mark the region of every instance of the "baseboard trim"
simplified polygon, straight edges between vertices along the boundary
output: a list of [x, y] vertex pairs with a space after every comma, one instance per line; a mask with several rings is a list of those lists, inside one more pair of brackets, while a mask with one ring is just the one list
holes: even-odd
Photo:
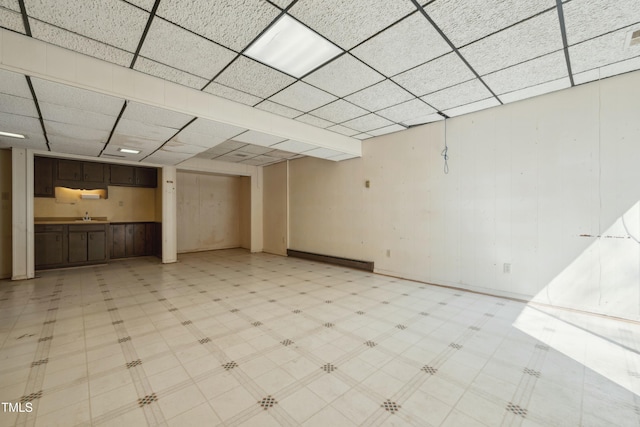
[[287, 256], [293, 257], [332, 264], [372, 272], [374, 271], [374, 262], [370, 261], [355, 260], [327, 255], [318, 254], [295, 250], [287, 249]]

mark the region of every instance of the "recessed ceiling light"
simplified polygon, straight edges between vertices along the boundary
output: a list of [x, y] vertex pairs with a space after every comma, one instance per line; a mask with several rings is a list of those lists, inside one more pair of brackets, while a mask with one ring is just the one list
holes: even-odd
[[263, 34], [245, 51], [246, 55], [293, 76], [298, 78], [302, 76], [340, 54], [343, 50], [289, 16], [285, 14]]
[[5, 136], [15, 138], [24, 139], [25, 137], [24, 135], [13, 133], [0, 131], [0, 136]]
[[123, 153], [132, 154], [139, 154], [140, 152], [140, 150], [129, 149], [125, 148], [120, 148], [117, 150]]

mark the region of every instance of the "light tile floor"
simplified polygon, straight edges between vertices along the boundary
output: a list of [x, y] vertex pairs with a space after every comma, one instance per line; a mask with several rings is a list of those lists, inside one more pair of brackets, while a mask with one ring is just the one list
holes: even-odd
[[236, 250], [181, 255], [179, 264], [163, 265], [155, 258], [128, 259], [100, 267], [44, 272], [37, 279], [24, 282], [0, 281], [0, 401], [34, 408], [31, 412], [12, 412], [6, 404], [0, 416], [0, 426], [145, 425], [192, 426], [213, 425], [242, 426], [501, 426], [640, 426], [640, 328], [638, 324], [538, 306], [301, 260]]

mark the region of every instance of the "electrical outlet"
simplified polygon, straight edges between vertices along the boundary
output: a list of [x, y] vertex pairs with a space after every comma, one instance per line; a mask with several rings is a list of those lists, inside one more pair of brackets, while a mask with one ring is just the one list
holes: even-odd
[[123, 201], [119, 201], [118, 205], [121, 207], [123, 207], [124, 204]]
[[509, 263], [504, 263], [503, 266], [503, 273], [510, 273], [511, 271], [511, 264]]

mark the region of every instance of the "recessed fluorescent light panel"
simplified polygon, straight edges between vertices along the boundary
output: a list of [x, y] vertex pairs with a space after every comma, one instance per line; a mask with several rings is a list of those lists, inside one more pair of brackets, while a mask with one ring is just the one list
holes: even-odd
[[123, 153], [132, 154], [139, 154], [140, 152], [140, 150], [129, 149], [125, 148], [119, 148], [118, 151]]
[[0, 131], [0, 136], [4, 136], [9, 137], [23, 139], [25, 138], [25, 136], [20, 134], [6, 132]]
[[321, 65], [340, 54], [342, 50], [330, 42], [289, 16], [285, 14], [245, 51], [245, 55], [295, 77], [299, 78]]

